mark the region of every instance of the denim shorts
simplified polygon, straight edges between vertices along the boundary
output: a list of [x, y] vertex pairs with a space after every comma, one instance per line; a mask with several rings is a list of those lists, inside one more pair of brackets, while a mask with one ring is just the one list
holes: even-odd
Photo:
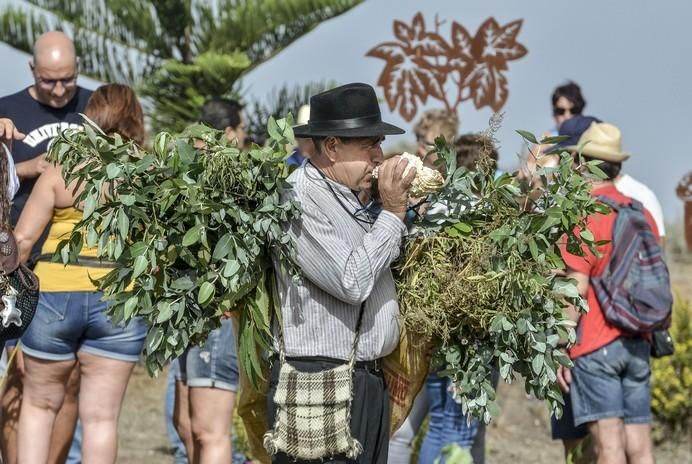
[[211, 332], [206, 342], [201, 346], [193, 345], [188, 348], [179, 359], [179, 373], [178, 380], [182, 381], [189, 387], [203, 387], [221, 389], [236, 392], [238, 387], [239, 375], [235, 335], [231, 319], [225, 319], [222, 323], [221, 327]]
[[651, 422], [651, 393], [650, 382], [651, 372], [649, 363], [650, 345], [648, 341], [639, 337], [620, 337], [604, 347], [574, 360], [573, 381], [570, 390], [575, 426], [608, 418], [623, 418], [625, 424], [645, 424]]
[[75, 359], [76, 352], [84, 352], [112, 359], [130, 362], [137, 362], [142, 350], [147, 331], [146, 323], [140, 319], [132, 320], [127, 326], [113, 325], [105, 314], [108, 304], [100, 300], [104, 294], [100, 292], [41, 292], [35, 316], [28, 328], [21, 338], [21, 347], [23, 352], [33, 357], [46, 360], [63, 361]]

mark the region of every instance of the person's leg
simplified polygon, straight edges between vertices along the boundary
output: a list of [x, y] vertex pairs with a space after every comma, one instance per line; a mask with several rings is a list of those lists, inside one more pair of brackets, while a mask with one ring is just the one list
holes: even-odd
[[176, 430], [184, 444], [187, 456], [190, 457], [194, 456], [194, 444], [191, 427], [189, 403], [189, 388], [181, 381], [177, 381], [175, 388], [175, 401], [173, 419]]
[[626, 438], [623, 419], [619, 418], [608, 418], [590, 422], [587, 426], [593, 441], [594, 450], [597, 464], [628, 464], [625, 449]]
[[91, 464], [100, 463], [111, 464], [116, 462], [117, 450], [117, 444], [118, 420], [126, 388], [135, 363], [103, 357], [80, 351], [78, 357], [81, 369], [81, 385], [79, 401], [79, 414], [83, 430], [83, 438], [82, 455], [84, 462]]
[[454, 444], [465, 450], [470, 450], [475, 440], [478, 430], [480, 424], [478, 420], [469, 418], [463, 414], [461, 405], [455, 401], [453, 393], [448, 389], [446, 393], [443, 428], [445, 434], [441, 442], [443, 450], [448, 445]]
[[650, 424], [625, 424], [626, 453], [628, 464], [654, 464], [655, 460], [651, 435], [651, 428]]
[[231, 462], [231, 422], [239, 376], [234, 330], [230, 320], [224, 320], [219, 328], [211, 332], [203, 346], [193, 346], [188, 349], [185, 358], [185, 377], [188, 388], [189, 413], [194, 451], [192, 462], [202, 464], [218, 462]]
[[573, 379], [570, 388], [570, 393], [575, 427], [586, 423], [593, 443], [593, 449], [598, 463], [617, 463], [626, 461], [624, 418], [627, 418], [626, 393], [623, 382], [631, 356], [625, 337], [620, 337], [609, 344], [593, 352], [575, 359], [572, 374]]
[[655, 460], [651, 435], [651, 392], [650, 379], [651, 375], [650, 364], [650, 343], [642, 338], [630, 338], [624, 341], [630, 355], [628, 364], [623, 376], [623, 389], [625, 413], [624, 417], [626, 442], [626, 453], [629, 464], [653, 464]]
[[65, 464], [82, 464], [82, 454], [81, 450], [82, 446], [82, 430], [81, 423], [78, 419], [76, 425], [71, 444]]
[[174, 413], [176, 405], [176, 382], [179, 377], [179, 363], [177, 359], [170, 364], [168, 371], [165, 398], [165, 417], [166, 427], [169, 443], [174, 455], [175, 464], [187, 464], [187, 456], [185, 446], [175, 427], [174, 417]]
[[565, 402], [563, 406], [563, 415], [559, 418], [551, 417], [551, 434], [553, 440], [561, 440], [563, 445], [565, 462], [572, 462], [575, 464], [591, 462], [578, 457], [579, 454], [586, 454], [590, 456], [592, 453], [581, 453], [584, 449], [583, 442], [584, 438], [588, 436], [588, 431], [585, 425], [577, 427], [574, 424], [574, 416], [572, 408], [570, 394], [568, 393], [563, 393], [563, 398]]
[[49, 457], [49, 463], [61, 464], [65, 463], [73, 440], [78, 414], [78, 403], [79, 383], [80, 377], [79, 370], [79, 366], [75, 363], [66, 385], [65, 397], [62, 406], [57, 415], [51, 438]]
[[422, 424], [428, 412], [429, 407], [426, 390], [422, 388], [415, 399], [408, 416], [401, 426], [390, 439], [388, 464], [409, 464], [412, 452], [412, 443]]
[[[0, 449], [3, 459], [3, 464], [16, 464], [17, 460], [17, 433], [20, 410], [22, 401], [23, 379], [23, 355], [19, 349], [15, 355], [15, 359], [8, 367], [5, 382], [5, 386], [2, 396], [0, 407]], [[11, 352], [17, 347], [8, 345], [7, 350]]]
[[227, 463], [231, 462], [231, 420], [236, 396], [235, 392], [217, 388], [189, 387], [189, 403], [191, 430], [194, 443], [194, 456], [192, 460], [192, 464], [204, 464]]
[[75, 360], [59, 361], [51, 361], [39, 359], [25, 353], [24, 360], [25, 376], [24, 380], [23, 397], [19, 421], [17, 462], [21, 464], [31, 464], [48, 462], [50, 442], [57, 414], [63, 403], [67, 381], [75, 363]]
[[425, 435], [419, 454], [418, 460], [419, 464], [433, 464], [436, 458], [439, 456], [442, 449], [445, 432], [444, 428], [445, 424], [444, 420], [446, 403], [447, 398], [448, 378], [444, 377], [439, 377], [435, 371], [427, 376], [425, 387], [430, 407], [429, 412], [429, 420], [428, 429]]

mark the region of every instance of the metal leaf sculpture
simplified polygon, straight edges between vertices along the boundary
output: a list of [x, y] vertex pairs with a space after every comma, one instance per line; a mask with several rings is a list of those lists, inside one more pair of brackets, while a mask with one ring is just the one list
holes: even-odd
[[[434, 32], [426, 30], [424, 17], [419, 11], [410, 25], [398, 20], [394, 21], [393, 30], [396, 41], [380, 43], [365, 55], [385, 60], [386, 64], [378, 80], [378, 85], [383, 87], [386, 101], [391, 111], [398, 111], [407, 122], [415, 117], [420, 103], [425, 104], [429, 96], [442, 101], [447, 110], [454, 112], [463, 101], [471, 100], [477, 109], [487, 106], [497, 112], [505, 105], [509, 94], [507, 77], [508, 61], [519, 59], [527, 54], [527, 48], [516, 40], [522, 26], [522, 20], [516, 20], [501, 26], [493, 17], [484, 21], [473, 36], [460, 24], [454, 21], [451, 28], [451, 41], [447, 41], [438, 33], [439, 22]], [[455, 88], [454, 93], [445, 90], [451, 83]]]

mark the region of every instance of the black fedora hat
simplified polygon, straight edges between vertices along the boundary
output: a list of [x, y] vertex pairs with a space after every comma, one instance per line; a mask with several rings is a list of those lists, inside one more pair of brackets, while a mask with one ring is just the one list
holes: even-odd
[[377, 98], [374, 89], [369, 85], [361, 83], [350, 83], [310, 97], [310, 118], [307, 124], [294, 127], [294, 135], [301, 138], [326, 136], [349, 137], [364, 137], [403, 134], [404, 130], [393, 125], [383, 122]]

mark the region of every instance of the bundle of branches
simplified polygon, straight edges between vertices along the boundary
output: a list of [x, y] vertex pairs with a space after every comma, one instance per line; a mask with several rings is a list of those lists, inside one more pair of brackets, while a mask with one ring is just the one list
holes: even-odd
[[[558, 276], [556, 272], [565, 268], [558, 247], [559, 240], [566, 239], [569, 251], [583, 255], [582, 243], [594, 250], [593, 236], [585, 229], [577, 236], [575, 230], [589, 214], [606, 211], [589, 193], [590, 187], [585, 176], [602, 176], [602, 172], [593, 161], [575, 168], [571, 155], [563, 152], [557, 167], [537, 169], [543, 185], [536, 200], [529, 205], [529, 186], [523, 185], [513, 176], [505, 174], [496, 179], [493, 165], [486, 156], [475, 171], [456, 167], [455, 148], [439, 138], [434, 148], [448, 174], [444, 188], [433, 197], [430, 211], [418, 219], [405, 247], [403, 258], [397, 266], [397, 286], [403, 318], [409, 330], [417, 331], [434, 341], [434, 364], [442, 370], [438, 374], [452, 378], [455, 391], [465, 413], [487, 421], [499, 413], [491, 380], [492, 370], [498, 370], [502, 379], [510, 383], [518, 373], [524, 380], [527, 392], [548, 401], [554, 414], [561, 415], [562, 396], [556, 384], [556, 370], [560, 364], [570, 366], [569, 358], [558, 349], [559, 340], [575, 343], [574, 324], [563, 311], [568, 303], [585, 310], [587, 306], [578, 293], [575, 281]], [[537, 142], [532, 134], [519, 131], [528, 141]], [[541, 143], [556, 143], [557, 138], [541, 140]]]
[[61, 165], [66, 184], [74, 182], [83, 189], [75, 201], [83, 206], [83, 216], [68, 239], [62, 242], [54, 259], [75, 263], [83, 246], [97, 247], [99, 257], [114, 264], [115, 268], [96, 284], [111, 304], [108, 311], [114, 323], [127, 322], [136, 317], [142, 317], [150, 326], [144, 349], [147, 369], [153, 374], [182, 353], [190, 343], [202, 343], [228, 312], [241, 308], [240, 361], [249, 376], [255, 380], [261, 371], [255, 343], [268, 347], [270, 337], [270, 309], [265, 274], [271, 264], [269, 253], [272, 248], [278, 249], [284, 263], [294, 272], [292, 243], [281, 226], [300, 213], [298, 203], [281, 203], [280, 194], [287, 187], [284, 145], [292, 142], [292, 120], [269, 120], [270, 139], [265, 147], [254, 146], [249, 152], [242, 152], [219, 131], [200, 125], [190, 127], [180, 135], [158, 134], [150, 151], [117, 136], [104, 135], [97, 126], [87, 121], [83, 130], [65, 131], [52, 145], [49, 157]]

